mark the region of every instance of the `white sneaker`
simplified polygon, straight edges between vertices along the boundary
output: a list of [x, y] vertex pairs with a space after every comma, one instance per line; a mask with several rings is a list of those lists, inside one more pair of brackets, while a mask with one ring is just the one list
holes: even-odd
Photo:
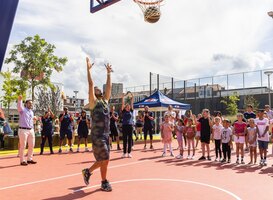
[[189, 156], [188, 154], [187, 159], [190, 159], [190, 155]]
[[162, 157], [165, 157], [166, 155], [165, 151], [162, 155]]
[[179, 155], [176, 156], [177, 159], [183, 159], [183, 156], [179, 154]]
[[192, 160], [195, 158], [194, 155], [191, 157], [191, 161]]
[[132, 155], [130, 154], [128, 154], [128, 158], [132, 158]]
[[124, 152], [122, 155], [122, 158], [125, 158], [126, 156], [126, 154]]
[[267, 160], [265, 158], [263, 164], [265, 166], [267, 166]]

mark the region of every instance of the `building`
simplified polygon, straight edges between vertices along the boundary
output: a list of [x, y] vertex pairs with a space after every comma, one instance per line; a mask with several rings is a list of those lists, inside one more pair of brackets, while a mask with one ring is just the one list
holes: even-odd
[[[112, 83], [112, 88], [111, 95], [113, 98], [118, 97], [120, 97], [122, 95], [123, 91], [123, 83]], [[106, 84], [104, 84], [103, 87], [103, 92], [105, 92], [106, 88]]]

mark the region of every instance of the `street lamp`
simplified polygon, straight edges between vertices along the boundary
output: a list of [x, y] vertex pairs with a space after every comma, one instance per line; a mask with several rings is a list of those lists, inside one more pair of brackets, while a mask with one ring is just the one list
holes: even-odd
[[264, 74], [268, 76], [268, 98], [270, 109], [271, 107], [271, 98], [270, 83], [270, 76], [273, 72], [273, 71], [265, 71]]
[[75, 94], [74, 98], [75, 97], [74, 107], [75, 105], [75, 114], [76, 116], [77, 103], [77, 95], [79, 91], [73, 91]]

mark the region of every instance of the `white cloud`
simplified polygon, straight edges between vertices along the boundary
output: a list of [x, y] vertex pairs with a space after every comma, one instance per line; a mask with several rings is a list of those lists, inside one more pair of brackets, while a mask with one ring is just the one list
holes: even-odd
[[[73, 94], [73, 90], [80, 90], [79, 96], [86, 97], [87, 93], [85, 56], [90, 55], [96, 64], [94, 68], [94, 75], [95, 84], [102, 85], [105, 81], [105, 70], [103, 66], [103, 62], [110, 62], [113, 66], [114, 71], [113, 76], [113, 81], [124, 82], [126, 86], [149, 84], [149, 72], [163, 74], [181, 79], [226, 73], [239, 68], [243, 71], [259, 69], [272, 64], [271, 53], [273, 49], [269, 43], [273, 27], [273, 21], [266, 15], [267, 11], [273, 8], [273, 0], [247, 0], [233, 0], [225, 1], [203, 0], [192, 1], [186, 0], [179, 0], [165, 1], [164, 5], [161, 10], [162, 14], [160, 21], [154, 25], [145, 23], [140, 9], [132, 1], [124, 0], [95, 14], [89, 14], [89, 1], [61, 0], [25, 0], [20, 1], [16, 18], [10, 40], [11, 45], [17, 43], [27, 35], [39, 34], [48, 41], [55, 44], [57, 48], [56, 53], [60, 56], [67, 56], [69, 61], [62, 74], [54, 74], [53, 79], [57, 82], [63, 82], [68, 94]], [[219, 70], [221, 65], [227, 66], [223, 69]]]

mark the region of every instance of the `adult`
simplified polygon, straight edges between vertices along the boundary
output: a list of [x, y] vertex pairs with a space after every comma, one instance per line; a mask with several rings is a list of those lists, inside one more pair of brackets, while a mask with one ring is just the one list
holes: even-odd
[[265, 111], [267, 116], [269, 120], [272, 120], [273, 118], [273, 112], [270, 107], [269, 105], [265, 105]]
[[[256, 117], [256, 115], [253, 111], [253, 106], [250, 104], [248, 104], [246, 108], [246, 113], [245, 111], [243, 115], [246, 122], [248, 122], [248, 120], [252, 118], [255, 119]], [[245, 151], [249, 151], [248, 139], [248, 137], [245, 137], [245, 144], [246, 146]]]
[[70, 148], [69, 151], [72, 152], [73, 152], [72, 145], [72, 126], [73, 120], [72, 116], [68, 113], [68, 108], [66, 107], [64, 107], [63, 113], [59, 115], [60, 127], [60, 138], [59, 149], [59, 153], [62, 153], [62, 144], [65, 137], [66, 136], [68, 140], [68, 144]]
[[124, 95], [123, 93], [122, 100], [122, 108], [121, 106], [122, 112], [122, 125], [123, 143], [123, 153], [122, 158], [126, 157], [126, 153], [128, 153], [128, 157], [130, 158], [132, 157], [131, 153], [132, 145], [133, 124], [133, 107], [134, 97], [132, 96], [130, 100], [130, 104], [127, 103], [126, 105], [124, 102]]
[[136, 117], [136, 121], [135, 125], [136, 131], [136, 137], [135, 141], [137, 141], [139, 139], [143, 140], [142, 139], [143, 124], [144, 120], [142, 111], [138, 111], [138, 113]]
[[110, 64], [105, 65], [107, 72], [106, 88], [104, 96], [99, 88], [95, 87], [91, 75], [91, 70], [94, 64], [91, 63], [88, 57], [86, 58], [87, 66], [87, 74], [89, 86], [89, 105], [91, 112], [92, 122], [91, 135], [91, 139], [94, 157], [95, 157], [96, 161], [90, 168], [83, 169], [82, 172], [85, 184], [88, 185], [90, 177], [95, 169], [100, 168], [102, 182], [101, 180], [101, 190], [109, 192], [112, 191], [112, 187], [106, 178], [110, 155], [109, 138], [110, 126], [109, 103], [108, 103], [111, 96], [111, 88], [112, 90], [111, 77], [112, 68]]
[[212, 120], [210, 116], [210, 111], [207, 109], [203, 109], [202, 113], [202, 117], [197, 121], [199, 121], [201, 125], [200, 136], [202, 151], [202, 156], [198, 159], [201, 160], [206, 160], [205, 153], [205, 147], [207, 150], [207, 160], [211, 160], [210, 153], [210, 148], [209, 143], [210, 145], [211, 134]]
[[90, 124], [90, 120], [88, 118], [86, 114], [86, 112], [87, 111], [83, 110], [82, 109], [81, 114], [78, 118], [77, 121], [78, 126], [77, 130], [78, 136], [78, 143], [77, 152], [81, 151], [80, 150], [81, 139], [83, 138], [84, 140], [85, 147], [85, 151], [87, 152], [89, 151], [87, 146], [88, 142], [87, 140], [89, 131]]
[[153, 149], [153, 133], [154, 125], [153, 121], [154, 121], [153, 113], [151, 112], [149, 112], [149, 108], [150, 107], [146, 106], [144, 108], [144, 149], [146, 149], [147, 134], [148, 135], [149, 133], [150, 143], [150, 149]]
[[[19, 129], [18, 133], [19, 139], [20, 148], [19, 151], [20, 163], [22, 166], [26, 166], [29, 164], [36, 164], [37, 162], [33, 160], [33, 151], [35, 143], [35, 137], [33, 119], [34, 121], [34, 114], [32, 108], [32, 101], [30, 100], [26, 100], [25, 105], [24, 107], [22, 100], [22, 95], [18, 95], [17, 109], [19, 113]], [[26, 149], [26, 144], [28, 144], [28, 147], [27, 160], [25, 160], [24, 153], [25, 147]]]
[[52, 144], [52, 137], [54, 133], [53, 128], [53, 121], [54, 117], [55, 117], [50, 108], [48, 108], [48, 112], [47, 110], [42, 118], [42, 129], [41, 134], [42, 140], [41, 144], [40, 155], [42, 155], [44, 151], [44, 147], [46, 140], [47, 138], [50, 150], [50, 154], [54, 154]]
[[164, 114], [164, 117], [166, 115], [170, 116], [170, 124], [171, 122], [174, 126], [176, 117], [176, 113], [173, 109], [173, 107], [174, 106], [170, 105], [169, 104], [168, 109]]
[[110, 134], [109, 141], [111, 149], [112, 147], [112, 141], [116, 141], [117, 143], [117, 150], [121, 150], [119, 142], [119, 137], [117, 123], [119, 119], [118, 113], [115, 110], [115, 106], [111, 106], [110, 115]]

